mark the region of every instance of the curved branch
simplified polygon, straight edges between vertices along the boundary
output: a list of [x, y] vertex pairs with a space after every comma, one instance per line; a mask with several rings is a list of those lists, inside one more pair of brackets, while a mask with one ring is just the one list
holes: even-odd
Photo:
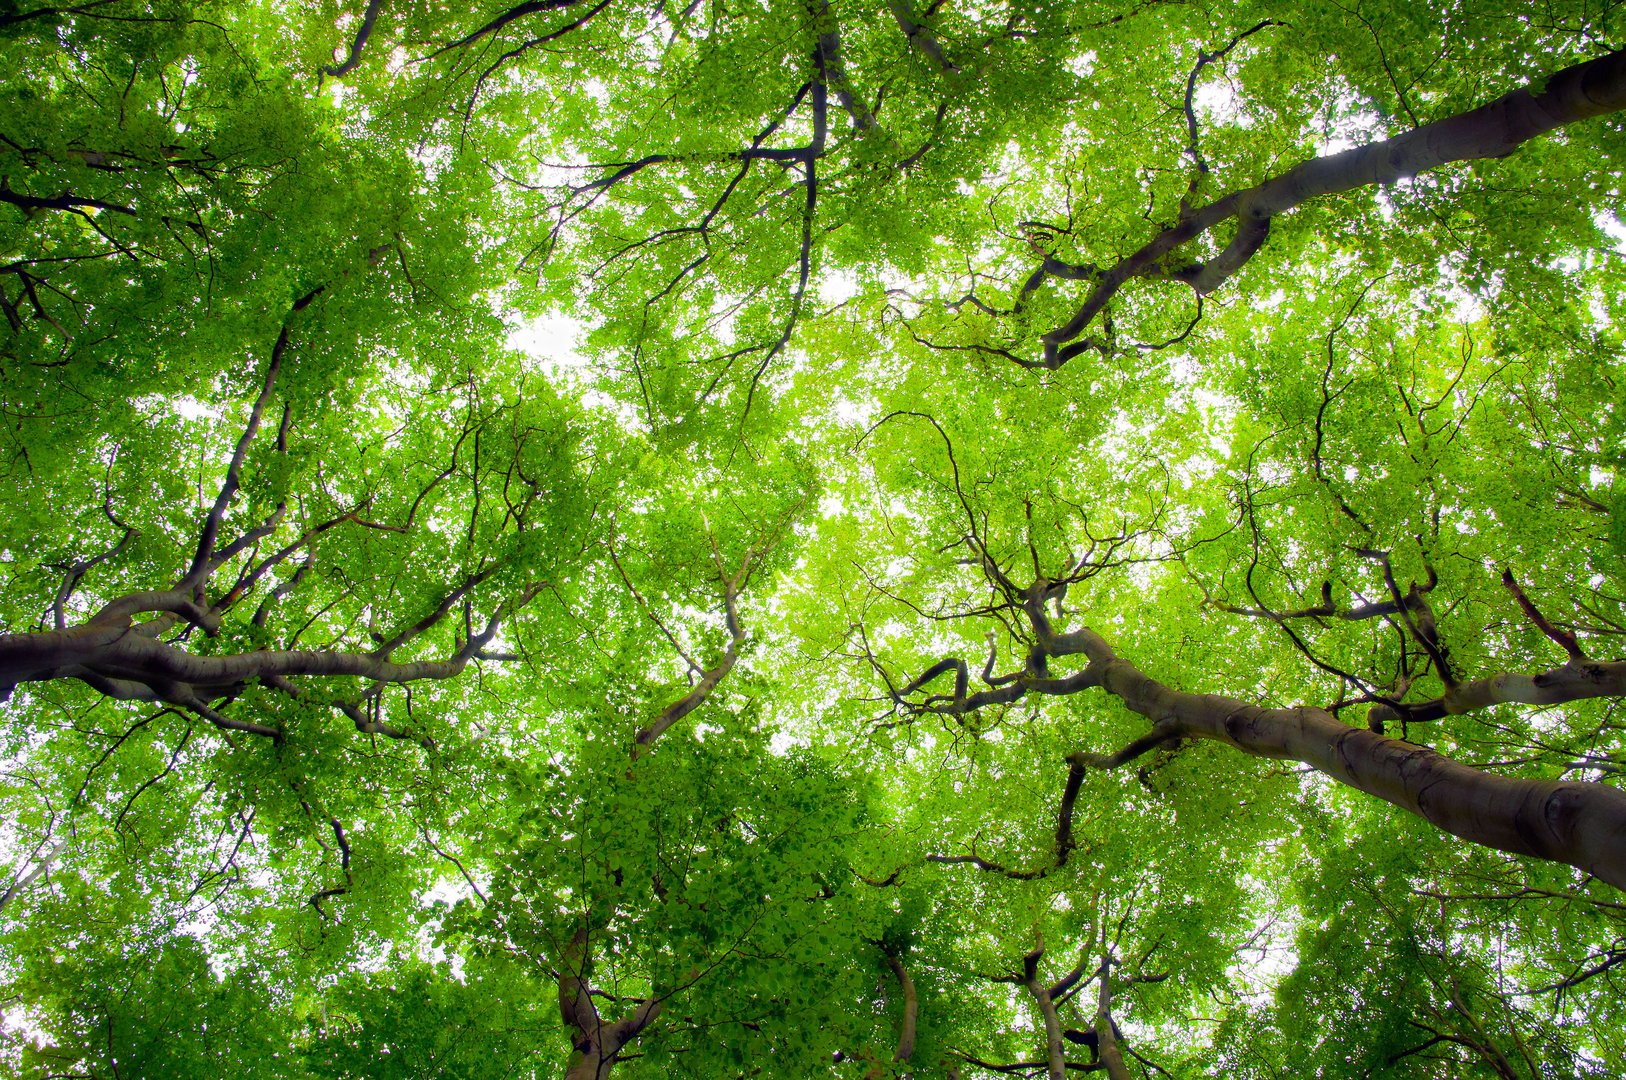
[[[877, 942], [889, 967], [898, 981], [903, 997], [902, 1018], [897, 1046], [892, 1060], [896, 1063], [907, 1063], [913, 1053], [917, 1036], [918, 994], [913, 979], [899, 957], [884, 944]], [[866, 1072], [864, 1080], [879, 1080], [887, 1074], [883, 1064], [877, 1059]]]
[[[1274, 217], [1314, 199], [1369, 186], [1384, 185], [1452, 163], [1508, 156], [1525, 143], [1562, 126], [1626, 109], [1626, 50], [1618, 50], [1531, 82], [1481, 107], [1427, 124], [1393, 138], [1304, 162], [1283, 173], [1194, 210], [1102, 274], [1082, 304], [1067, 322], [1042, 336], [1045, 366], [1058, 367], [1072, 357], [1064, 347], [1088, 328], [1122, 286], [1133, 279], [1171, 276], [1190, 285], [1200, 296], [1217, 290], [1264, 245]], [[1233, 218], [1237, 223], [1235, 234], [1221, 253], [1207, 261], [1171, 271], [1166, 261], [1180, 248]]]
[[1107, 755], [1076, 751], [1067, 757], [1075, 765], [1106, 771], [1114, 770], [1165, 744], [1177, 741], [1183, 736], [1177, 728], [1155, 726], [1153, 731], [1134, 740], [1116, 752]]
[[572, 1030], [571, 1040], [574, 1050], [564, 1080], [606, 1080], [622, 1051], [659, 1017], [664, 1007], [665, 997], [657, 993], [638, 1001], [632, 1013], [613, 1023], [604, 1022], [592, 1000], [593, 992], [587, 982], [591, 964], [589, 927], [583, 924], [575, 933], [561, 954], [558, 981], [558, 997], [562, 1021]]
[[[1135, 712], [1190, 737], [1219, 741], [1260, 757], [1299, 760], [1338, 781], [1394, 804], [1459, 837], [1496, 849], [1569, 864], [1626, 890], [1626, 795], [1602, 784], [1541, 781], [1498, 776], [1458, 763], [1430, 749], [1346, 725], [1329, 712], [1309, 706], [1271, 710], [1219, 695], [1186, 693], [1164, 686], [1113, 654], [1102, 638], [1086, 630], [1051, 641], [1059, 647], [1074, 641], [1092, 652], [1091, 667], [1100, 667], [1101, 686]], [[1626, 694], [1626, 663], [1598, 666], [1578, 676], [1560, 668], [1566, 680], [1584, 680], [1587, 693], [1562, 696], [1563, 687], [1530, 687], [1542, 696], [1597, 697], [1606, 681], [1615, 695]], [[1481, 682], [1517, 691], [1521, 680], [1506, 676]], [[1458, 691], [1478, 690], [1478, 684], [1467, 684]]]
[[350, 47], [347, 57], [342, 63], [324, 66], [321, 70], [329, 76], [342, 77], [357, 67], [382, 7], [383, 0], [369, 0], [368, 4], [355, 38]]
[[[729, 641], [722, 656], [714, 666], [704, 672], [687, 694], [667, 707], [635, 736], [634, 756], [637, 757], [637, 748], [649, 746], [673, 725], [698, 708], [711, 694], [734, 667], [745, 640], [745, 633], [739, 619], [737, 608], [737, 590], [747, 571], [743, 568], [741, 574], [733, 580], [725, 579], [723, 593], [725, 621], [729, 634]], [[747, 568], [751, 559], [747, 556]]]
[[1425, 721], [1469, 713], [1500, 704], [1553, 705], [1594, 698], [1626, 696], [1626, 661], [1572, 663], [1536, 674], [1501, 673], [1457, 684], [1440, 698], [1398, 709], [1385, 705], [1374, 706], [1371, 715], [1375, 721], [1403, 720]]
[[[1337, 781], [1384, 800], [1468, 841], [1504, 851], [1568, 864], [1626, 890], [1626, 794], [1600, 783], [1548, 781], [1500, 776], [1456, 762], [1431, 749], [1348, 726], [1327, 710], [1314, 707], [1266, 708], [1223, 695], [1182, 692], [1153, 679], [1117, 655], [1105, 638], [1086, 626], [1063, 634], [1053, 627], [1045, 606], [1054, 584], [1043, 577], [1022, 592], [1023, 609], [1036, 635], [1037, 668], [1047, 659], [1081, 655], [1088, 663], [1083, 671], [1063, 681], [1075, 689], [1098, 686], [1155, 725], [1152, 734], [1108, 758], [1072, 757], [1073, 765], [1127, 760], [1172, 737], [1215, 740], [1258, 757], [1298, 760]], [[1626, 697], [1626, 661], [1567, 666], [1535, 676], [1502, 675], [1455, 685], [1438, 705], [1443, 712], [1464, 712], [1504, 701], [1547, 704], [1600, 696]], [[977, 858], [955, 857], [954, 862], [977, 862]]]
[[1501, 578], [1503, 584], [1513, 596], [1527, 618], [1546, 636], [1564, 649], [1571, 663], [1584, 664], [1587, 659], [1573, 633], [1559, 629], [1549, 622], [1535, 606], [1515, 579], [1511, 569], [1505, 568]]
[[497, 33], [509, 24], [528, 15], [561, 10], [574, 6], [583, 0], [529, 0], [496, 16], [475, 30], [427, 55], [424, 59], [432, 59], [446, 52], [472, 44], [487, 36]]
[[[1069, 772], [1058, 808], [1053, 859], [1050, 863], [1028, 870], [1010, 868], [977, 855], [974, 849], [967, 855], [950, 856], [933, 854], [925, 856], [926, 862], [944, 865], [972, 865], [983, 871], [1018, 880], [1039, 880], [1066, 866], [1078, 845], [1072, 829], [1074, 809], [1085, 775], [1087, 762], [1073, 760], [1080, 755], [1069, 755]], [[1054, 993], [1063, 992], [1067, 987], [1062, 987]]]
[[899, 1038], [893, 1060], [899, 1063], [907, 1062], [913, 1054], [916, 1040], [918, 1012], [918, 994], [913, 980], [900, 958], [888, 952], [885, 957], [899, 983], [904, 999]]

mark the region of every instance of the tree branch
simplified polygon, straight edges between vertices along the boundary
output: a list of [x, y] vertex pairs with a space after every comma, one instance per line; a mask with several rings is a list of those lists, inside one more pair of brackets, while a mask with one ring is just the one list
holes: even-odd
[[[1301, 163], [1290, 170], [1194, 210], [1116, 264], [1102, 272], [1086, 299], [1067, 322], [1043, 335], [1044, 365], [1058, 368], [1074, 355], [1066, 346], [1086, 330], [1122, 286], [1133, 279], [1171, 276], [1190, 285], [1200, 296], [1213, 292], [1234, 274], [1264, 245], [1274, 217], [1313, 199], [1418, 175], [1446, 164], [1507, 156], [1525, 143], [1559, 127], [1626, 109], [1626, 50], [1618, 50], [1531, 82], [1481, 107], [1439, 120], [1387, 140]], [[1170, 272], [1165, 263], [1179, 248], [1233, 218], [1238, 223], [1232, 239], [1217, 257]]]
[[[200, 587], [212, 569], [211, 562], [216, 541], [226, 512], [240, 485], [242, 468], [248, 448], [258, 431], [266, 408], [271, 398], [291, 333], [290, 321], [285, 320], [268, 361], [261, 391], [251, 408], [249, 418], [235, 448], [217, 497], [203, 524], [192, 565], [176, 587], [176, 591], [191, 591]], [[322, 284], [296, 300], [291, 309], [289, 319], [309, 306], [327, 287]]]
[[1542, 633], [1562, 647], [1572, 664], [1585, 664], [1587, 659], [1573, 633], [1559, 629], [1546, 620], [1517, 582], [1511, 570], [1505, 568], [1501, 578], [1503, 584], [1513, 596], [1526, 616]]
[[342, 77], [357, 67], [382, 7], [383, 0], [369, 0], [355, 38], [350, 47], [346, 58], [342, 63], [327, 65], [322, 68], [323, 73], [333, 77]]

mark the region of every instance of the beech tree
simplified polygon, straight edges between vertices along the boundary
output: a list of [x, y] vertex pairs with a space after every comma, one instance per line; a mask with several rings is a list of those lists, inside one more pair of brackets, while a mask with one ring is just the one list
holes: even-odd
[[0, 7], [0, 469], [0, 691], [6, 765], [0, 789], [0, 1058], [18, 1076], [516, 1077], [1615, 1076], [1626, 1070], [1626, 725], [1626, 522], [1621, 153], [1626, 71], [1618, 13], [1588, 4], [1012, 4], [560, 0], [464, 10], [407, 3], [19, 2]]

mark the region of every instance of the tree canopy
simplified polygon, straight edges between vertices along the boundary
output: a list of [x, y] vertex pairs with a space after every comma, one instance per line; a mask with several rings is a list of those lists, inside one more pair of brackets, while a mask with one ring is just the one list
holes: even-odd
[[840, 0], [535, 0], [470, 8], [384, 0], [0, 0], [0, 741], [0, 1071], [24, 1077], [999, 1077], [1620, 1077], [1626, 1067], [1626, 243], [1626, 29], [1616, 5], [1591, 3]]

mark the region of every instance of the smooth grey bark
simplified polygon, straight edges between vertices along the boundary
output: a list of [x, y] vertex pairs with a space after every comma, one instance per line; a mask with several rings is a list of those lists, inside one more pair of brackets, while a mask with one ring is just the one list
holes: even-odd
[[603, 1021], [592, 1001], [587, 975], [590, 964], [590, 935], [587, 926], [577, 930], [561, 956], [559, 983], [559, 1002], [562, 1019], [571, 1028], [574, 1050], [565, 1074], [565, 1080], [603, 1080], [608, 1077], [621, 1052], [661, 1014], [663, 1000], [656, 994], [639, 1002], [628, 1016], [609, 1024]]
[[[1184, 738], [1216, 740], [1255, 756], [1299, 761], [1348, 786], [1380, 798], [1468, 841], [1508, 852], [1568, 864], [1626, 891], [1626, 794], [1601, 783], [1549, 781], [1507, 777], [1463, 765], [1431, 749], [1344, 723], [1331, 711], [1313, 706], [1267, 708], [1229, 696], [1184, 692], [1157, 681], [1117, 654], [1104, 637], [1087, 627], [1060, 633], [1053, 627], [1045, 605], [1061, 585], [1043, 578], [1020, 590], [994, 565], [989, 572], [1021, 606], [1036, 638], [1021, 670], [990, 680], [988, 689], [969, 694], [961, 679], [952, 698], [939, 695], [911, 705], [897, 692], [893, 699], [916, 711], [961, 716], [991, 705], [1013, 703], [1028, 694], [1072, 694], [1099, 687], [1151, 722], [1150, 730], [1113, 754], [1073, 752], [1068, 762], [1091, 769], [1114, 769], [1163, 744]], [[1503, 674], [1449, 685], [1446, 697], [1421, 707], [1447, 716], [1502, 703], [1551, 704], [1593, 697], [1626, 697], [1626, 662], [1573, 662], [1536, 675]], [[1052, 658], [1083, 656], [1086, 667], [1063, 677], [1049, 673]], [[931, 670], [942, 674], [953, 667], [941, 663]]]
[[[1348, 725], [1327, 710], [1311, 706], [1269, 709], [1223, 695], [1186, 693], [1163, 685], [1118, 656], [1102, 636], [1087, 628], [1061, 634], [1053, 629], [1043, 605], [1044, 583], [1027, 591], [1025, 609], [1048, 656], [1084, 655], [1088, 662], [1082, 681], [1096, 684], [1154, 723], [1149, 745], [1179, 737], [1216, 740], [1257, 756], [1300, 761], [1346, 785], [1386, 800], [1463, 839], [1493, 848], [1572, 865], [1619, 888], [1626, 889], [1626, 795], [1603, 784], [1530, 780], [1500, 776], [1458, 763], [1433, 750]], [[1500, 676], [1459, 687], [1458, 703], [1525, 699], [1498, 696], [1497, 687], [1509, 694], [1520, 693], [1543, 677]], [[1584, 685], [1595, 692], [1561, 699], [1621, 692], [1620, 681], [1626, 664], [1592, 665], [1597, 674], [1557, 681], [1563, 693]], [[1125, 755], [1076, 754], [1073, 759], [1094, 768], [1122, 765]], [[1463, 691], [1485, 684], [1464, 698]]]
[[900, 1063], [907, 1062], [913, 1054], [917, 1032], [918, 1008], [918, 994], [914, 982], [907, 969], [897, 956], [887, 952], [886, 957], [888, 964], [898, 981], [903, 995], [903, 1012], [898, 1043], [894, 1055], [894, 1061]]
[[[903, 998], [902, 1018], [897, 1046], [892, 1061], [897, 1064], [907, 1063], [913, 1054], [917, 1035], [918, 1005], [918, 994], [913, 980], [900, 958], [882, 946], [882, 951], [888, 965], [898, 982]], [[883, 1063], [877, 1059], [865, 1073], [865, 1080], [881, 1080], [888, 1073]]]
[[1094, 1030], [1097, 1036], [1099, 1061], [1105, 1068], [1111, 1080], [1132, 1080], [1124, 1062], [1121, 1049], [1111, 1016], [1111, 974], [1112, 957], [1103, 956], [1099, 974], [1098, 1005], [1094, 1020]]

